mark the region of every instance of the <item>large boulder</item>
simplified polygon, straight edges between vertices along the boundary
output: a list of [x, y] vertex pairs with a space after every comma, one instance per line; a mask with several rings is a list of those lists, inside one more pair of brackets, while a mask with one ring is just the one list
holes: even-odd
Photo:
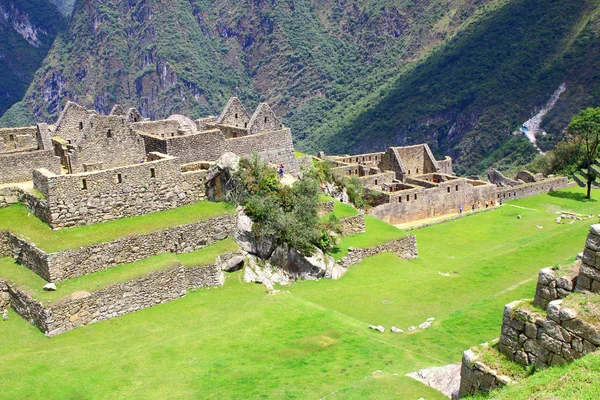
[[227, 193], [233, 189], [231, 179], [232, 174], [238, 170], [239, 168], [240, 157], [234, 153], [226, 152], [208, 169], [206, 177], [207, 192], [209, 200], [214, 201], [220, 201], [226, 199]]
[[238, 207], [238, 211], [237, 228], [234, 234], [234, 238], [242, 251], [257, 255], [263, 259], [269, 259], [275, 248], [274, 241], [270, 238], [264, 238], [260, 241], [256, 240], [252, 232], [253, 221], [245, 213], [242, 207]]
[[336, 279], [345, 273], [335, 266], [335, 260], [330, 256], [325, 254], [319, 249], [315, 249], [313, 255], [309, 256], [305, 256], [295, 249], [286, 245], [283, 245], [276, 248], [270, 258], [270, 262], [280, 268], [292, 280], [302, 279], [309, 280], [314, 280], [328, 276], [332, 278]]
[[245, 262], [245, 267], [243, 281], [248, 282], [263, 283], [269, 290], [273, 290], [273, 284], [277, 283], [281, 285], [287, 285], [290, 281], [286, 274], [278, 268], [275, 267], [270, 263], [251, 254], [247, 254]]

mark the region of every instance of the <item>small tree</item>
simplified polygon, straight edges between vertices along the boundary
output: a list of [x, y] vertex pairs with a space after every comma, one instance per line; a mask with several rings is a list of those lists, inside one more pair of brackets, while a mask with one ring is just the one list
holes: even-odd
[[567, 128], [567, 135], [571, 141], [576, 142], [584, 152], [584, 157], [587, 168], [586, 178], [587, 188], [587, 199], [591, 199], [591, 187], [592, 183], [596, 178], [596, 174], [591, 168], [592, 163], [597, 156], [600, 143], [600, 107], [596, 108], [588, 108], [579, 112], [571, 121]]

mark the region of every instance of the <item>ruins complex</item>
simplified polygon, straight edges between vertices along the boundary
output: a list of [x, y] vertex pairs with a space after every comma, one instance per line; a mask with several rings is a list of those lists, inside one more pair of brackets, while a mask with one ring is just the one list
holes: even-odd
[[[490, 172], [490, 182], [455, 176], [451, 159], [436, 160], [427, 144], [389, 148], [383, 152], [343, 156], [295, 157], [291, 133], [266, 103], [261, 103], [251, 115], [237, 98], [231, 98], [220, 115], [193, 120], [183, 115], [173, 115], [164, 120], [152, 121], [143, 118], [137, 110], [115, 106], [109, 115], [102, 115], [69, 101], [54, 125], [41, 123], [31, 127], [0, 129], [0, 208], [20, 202], [35, 216], [54, 229], [87, 225], [175, 208], [205, 200], [221, 199], [225, 188], [220, 176], [215, 174], [226, 161], [255, 155], [276, 165], [284, 164], [286, 173], [297, 176], [319, 160], [329, 161], [336, 176], [360, 179], [368, 190], [369, 206], [365, 211], [376, 218], [395, 224], [452, 213], [482, 204], [514, 199], [564, 188], [569, 184], [567, 178], [535, 176], [524, 171], [514, 180]], [[417, 257], [416, 237], [408, 236], [368, 249], [351, 249], [339, 262], [321, 252], [319, 257], [304, 257], [293, 249], [273, 248], [265, 255], [260, 244], [250, 243], [251, 221], [241, 212], [237, 215], [231, 212], [204, 220], [142, 234], [135, 234], [74, 249], [46, 252], [28, 239], [8, 231], [0, 231], [0, 257], [9, 257], [52, 284], [169, 252], [177, 254], [195, 251], [228, 238], [235, 238], [239, 250], [220, 254], [212, 265], [187, 267], [177, 264], [134, 281], [115, 284], [104, 289], [67, 298], [55, 304], [44, 304], [8, 281], [0, 281], [0, 310], [9, 306], [49, 336], [185, 296], [187, 289], [223, 285], [224, 272], [247, 266], [244, 279], [269, 284], [297, 279], [337, 278], [363, 258], [382, 252], [392, 252], [404, 259]], [[364, 213], [340, 220], [342, 235], [365, 232]], [[254, 261], [256, 256], [274, 263], [280, 270], [271, 270]], [[343, 189], [338, 192], [342, 201], [347, 200]], [[333, 201], [323, 209], [333, 212]]]

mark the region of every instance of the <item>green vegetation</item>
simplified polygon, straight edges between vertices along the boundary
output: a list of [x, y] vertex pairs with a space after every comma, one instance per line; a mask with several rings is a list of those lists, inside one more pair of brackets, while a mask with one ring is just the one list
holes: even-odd
[[227, 195], [234, 204], [244, 206], [246, 214], [253, 220], [252, 232], [256, 241], [271, 240], [277, 245], [287, 244], [305, 254], [311, 255], [316, 247], [326, 251], [333, 249], [336, 244], [331, 232], [340, 232], [335, 216], [321, 220], [318, 217], [318, 208], [321, 197], [318, 182], [307, 175], [294, 182], [291, 187], [285, 186], [280, 183], [275, 169], [270, 167], [255, 154], [251, 160], [245, 159], [240, 160], [239, 169], [232, 177], [234, 190]]
[[600, 386], [597, 378], [600, 373], [600, 354], [594, 353], [567, 365], [553, 367], [546, 370], [536, 372], [534, 375], [522, 381], [520, 385], [510, 386], [506, 388], [492, 392], [489, 397], [479, 396], [478, 399], [488, 398], [492, 400], [520, 400], [537, 399], [541, 400], [562, 399], [570, 399], [593, 400], [600, 397]]
[[161, 270], [179, 263], [187, 267], [200, 266], [214, 264], [215, 260], [218, 255], [239, 250], [238, 246], [233, 239], [229, 238], [196, 251], [177, 255], [172, 253], [165, 253], [139, 261], [110, 268], [88, 275], [78, 277], [57, 283], [57, 291], [42, 291], [43, 287], [47, 282], [28, 269], [15, 263], [12, 258], [0, 258], [0, 277], [4, 277], [13, 282], [17, 282], [21, 289], [29, 293], [37, 300], [47, 303], [51, 303], [80, 291], [90, 292], [102, 289], [114, 284], [140, 278], [154, 271]]
[[339, 249], [331, 254], [337, 261], [347, 254], [348, 248], [369, 248], [406, 236], [407, 233], [371, 216], [365, 215], [365, 220], [366, 232], [343, 237], [338, 245]]
[[[421, 368], [459, 362], [464, 350], [499, 336], [503, 306], [512, 300], [529, 297], [534, 293], [538, 270], [544, 266], [568, 263], [582, 249], [590, 221], [575, 221], [572, 225], [554, 223], [556, 209], [600, 213], [600, 202], [583, 200], [583, 188], [511, 202], [488, 212], [417, 230], [419, 259], [404, 261], [387, 252], [364, 260], [338, 281], [327, 280], [298, 282], [273, 295], [266, 294], [263, 285], [242, 283], [240, 273], [230, 274], [223, 288], [198, 291], [176, 301], [78, 329], [49, 339], [11, 311], [9, 321], [0, 323], [0, 364], [0, 381], [11, 383], [3, 388], [2, 396], [9, 398], [198, 398], [274, 398], [383, 399], [411, 398], [444, 399], [441, 394], [403, 375]], [[555, 389], [564, 394], [567, 388], [598, 394], [597, 367], [586, 365], [585, 374], [567, 378]], [[367, 235], [343, 238], [371, 246], [386, 229], [367, 222]], [[402, 334], [390, 334], [389, 327], [394, 325], [404, 329], [422, 322], [429, 317], [437, 318], [430, 329]], [[367, 324], [381, 324], [389, 330], [383, 334], [367, 329]], [[390, 237], [405, 233], [388, 226]], [[529, 398], [518, 394], [510, 399]], [[580, 385], [572, 379], [583, 377]]]
[[[0, 23], [0, 90], [0, 116], [14, 104], [22, 98], [34, 77], [35, 72], [42, 64], [57, 34], [65, 28], [65, 21], [55, 6], [48, 0], [11, 0], [10, 3], [3, 3], [2, 9], [8, 19]], [[0, 127], [20, 125], [24, 126], [31, 125], [31, 113], [24, 104], [16, 107], [12, 116], [5, 119], [0, 119]], [[30, 34], [38, 41], [30, 43], [15, 28], [15, 26]], [[17, 12], [19, 16], [13, 20]]]
[[96, 243], [111, 241], [132, 234], [143, 234], [174, 226], [190, 223], [234, 212], [234, 208], [230, 204], [202, 201], [194, 204], [183, 206], [175, 209], [152, 213], [144, 216], [126, 218], [93, 225], [57, 230], [53, 230], [27, 211], [25, 206], [18, 204], [5, 208], [0, 209], [0, 231], [7, 230], [25, 237], [47, 252], [53, 252], [85, 246]]
[[567, 136], [582, 150], [586, 168], [585, 175], [587, 186], [586, 198], [590, 200], [591, 194], [591, 185], [596, 179], [596, 173], [592, 168], [593, 162], [598, 156], [598, 152], [600, 144], [600, 107], [596, 108], [588, 108], [579, 112], [571, 121], [567, 128]]
[[335, 216], [339, 219], [347, 218], [348, 217], [357, 215], [359, 213], [357, 209], [348, 204], [344, 203], [342, 203], [338, 200], [334, 200], [334, 212]]
[[502, 354], [498, 350], [498, 344], [485, 347], [483, 346], [478, 346], [472, 350], [481, 357], [483, 363], [500, 374], [508, 376], [519, 381], [523, 378], [525, 378], [527, 373], [526, 369], [516, 363], [510, 361]]
[[598, 294], [586, 293], [574, 293], [566, 298], [563, 302], [564, 307], [572, 308], [576, 310], [579, 318], [600, 329], [600, 299]]

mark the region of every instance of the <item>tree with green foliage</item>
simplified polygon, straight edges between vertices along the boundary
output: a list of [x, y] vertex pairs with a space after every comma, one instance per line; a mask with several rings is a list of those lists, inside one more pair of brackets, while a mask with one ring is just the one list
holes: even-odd
[[590, 167], [598, 155], [598, 149], [600, 145], [600, 107], [595, 108], [588, 108], [579, 112], [571, 121], [567, 128], [567, 135], [570, 140], [578, 145], [583, 150], [586, 163], [587, 171], [585, 175], [587, 187], [587, 199], [591, 199], [591, 186], [596, 178], [596, 174]]
[[271, 240], [277, 245], [286, 244], [306, 255], [312, 254], [315, 248], [319, 248], [325, 251], [330, 251], [335, 247], [336, 243], [333, 233], [339, 233], [339, 222], [334, 219], [320, 220], [318, 216], [319, 198], [321, 192], [318, 181], [307, 175], [295, 182], [291, 187], [282, 185], [279, 180], [275, 169], [270, 167], [255, 154], [251, 159], [240, 159], [239, 169], [232, 177], [232, 185], [234, 189], [229, 193], [229, 201], [235, 204], [244, 206], [246, 214], [253, 220], [252, 234], [257, 241]]

